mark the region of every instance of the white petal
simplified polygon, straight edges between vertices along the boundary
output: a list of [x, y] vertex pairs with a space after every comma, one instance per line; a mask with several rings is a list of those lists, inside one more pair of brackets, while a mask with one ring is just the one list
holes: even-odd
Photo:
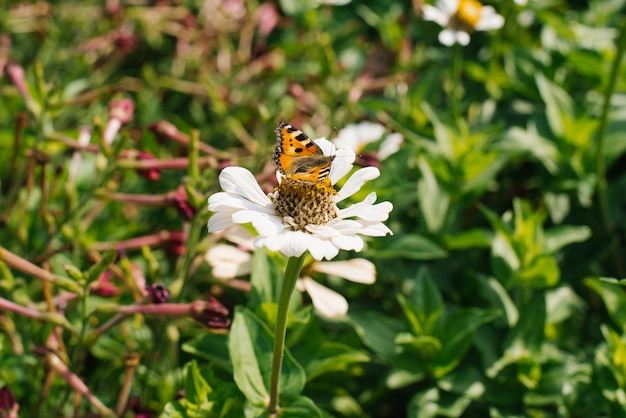
[[283, 254], [290, 257], [295, 256], [299, 256], [309, 249], [313, 236], [310, 234], [303, 233], [302, 231], [294, 231], [286, 229], [280, 234], [269, 236], [258, 237], [255, 241], [255, 246], [259, 247], [264, 246], [273, 251], [279, 251]]
[[288, 227], [283, 224], [279, 217], [274, 215], [268, 215], [252, 210], [242, 210], [232, 215], [232, 219], [234, 223], [241, 224], [251, 223], [256, 231], [262, 236], [268, 236], [277, 234]]
[[459, 0], [438, 0], [437, 3], [437, 7], [443, 11], [445, 13], [450, 16], [457, 12], [459, 5]]
[[241, 167], [232, 166], [226, 168], [220, 173], [219, 178], [220, 184], [224, 192], [239, 195], [251, 202], [255, 203], [259, 206], [266, 208], [271, 208], [271, 202], [267, 196], [262, 191], [253, 175], [247, 170]]
[[444, 29], [439, 33], [438, 38], [441, 43], [446, 46], [451, 46], [456, 42], [456, 38], [455, 33], [453, 30], [449, 29]]
[[470, 40], [470, 36], [467, 32], [461, 31], [457, 31], [455, 35], [456, 35], [456, 42], [463, 46], [467, 46], [469, 44]]
[[346, 182], [338, 193], [334, 201], [339, 202], [351, 196], [360, 190], [360, 189], [366, 182], [376, 178], [380, 175], [380, 171], [375, 167], [365, 167], [355, 172]]
[[211, 265], [214, 278], [225, 279], [232, 278], [250, 273], [252, 264], [251, 261], [251, 254], [229, 245], [219, 244], [210, 248], [205, 255], [205, 260]]
[[302, 280], [315, 308], [321, 315], [332, 318], [343, 316], [348, 312], [348, 302], [342, 295], [316, 282], [312, 279], [307, 277], [303, 277]]
[[246, 229], [240, 226], [235, 226], [225, 233], [225, 238], [235, 244], [248, 250], [252, 250], [254, 248], [253, 244], [254, 236]]
[[377, 204], [372, 204], [376, 197], [375, 193], [371, 193], [364, 201], [353, 205], [340, 211], [339, 217], [343, 219], [356, 217], [362, 220], [381, 222], [387, 220], [390, 213], [394, 206], [389, 202], [381, 202]]
[[360, 258], [343, 261], [323, 262], [319, 261], [312, 264], [311, 268], [315, 271], [324, 273], [340, 277], [354, 282], [366, 284], [373, 284], [376, 279], [376, 272], [374, 264], [367, 260]]
[[381, 145], [378, 152], [378, 159], [382, 160], [386, 159], [388, 156], [393, 154], [399, 150], [400, 146], [403, 142], [403, 136], [398, 133], [393, 133], [388, 135]]
[[208, 222], [207, 226], [209, 232], [217, 232], [232, 226], [233, 224], [232, 217], [232, 213], [223, 212], [225, 213], [216, 213], [212, 215]]
[[348, 125], [339, 132], [333, 142], [337, 148], [346, 147], [358, 153], [364, 145], [377, 140], [381, 138], [385, 130], [384, 126], [380, 124], [367, 121], [364, 121], [357, 124], [352, 124]]
[[481, 16], [475, 27], [476, 30], [485, 31], [499, 29], [505, 24], [504, 17], [496, 13], [495, 9], [490, 6], [484, 6], [481, 10]]
[[384, 224], [379, 222], [359, 221], [361, 224], [361, 229], [359, 230], [359, 234], [366, 236], [378, 237], [388, 235], [393, 235], [393, 232]]
[[273, 209], [271, 207], [271, 203], [268, 198], [269, 206], [262, 206], [243, 197], [237, 194], [223, 192], [219, 192], [210, 196], [208, 200], [208, 210], [214, 212], [235, 212], [244, 209], [254, 210], [269, 214], [273, 213]]
[[314, 259], [318, 261], [324, 259], [330, 260], [337, 256], [340, 248], [335, 245], [332, 241], [320, 239], [316, 239], [313, 245], [310, 246], [309, 250]]
[[334, 153], [335, 157], [332, 164], [332, 168], [329, 177], [333, 185], [335, 184], [342, 178], [351, 171], [355, 158], [355, 153], [351, 149], [345, 148], [340, 148]]
[[360, 251], [363, 249], [364, 245], [363, 239], [357, 235], [348, 236], [350, 235], [341, 235], [332, 238], [332, 244], [336, 247], [348, 251]]
[[427, 21], [432, 21], [443, 27], [447, 26], [450, 16], [439, 9], [430, 5], [424, 5], [422, 9], [423, 13], [423, 19]]
[[315, 140], [314, 141], [321, 149], [325, 156], [326, 155], [334, 155], [336, 151], [336, 149], [335, 145], [324, 137], [322, 137]]

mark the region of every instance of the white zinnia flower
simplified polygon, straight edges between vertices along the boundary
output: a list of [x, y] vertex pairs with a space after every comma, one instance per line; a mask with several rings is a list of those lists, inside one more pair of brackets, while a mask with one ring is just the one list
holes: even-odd
[[[375, 205], [376, 193], [370, 193], [363, 201], [343, 209], [336, 208], [336, 216], [325, 223], [317, 224], [308, 224], [301, 228], [295, 228], [294, 220], [299, 214], [282, 217], [275, 212], [273, 202], [270, 198], [276, 199], [277, 192], [266, 196], [251, 173], [246, 169], [239, 167], [227, 167], [220, 173], [219, 180], [223, 191], [212, 195], [208, 201], [209, 210], [215, 213], [208, 222], [209, 232], [216, 232], [234, 224], [242, 224], [251, 223], [259, 235], [254, 240], [255, 248], [265, 247], [272, 251], [279, 251], [287, 256], [301, 256], [307, 249], [316, 260], [331, 259], [337, 255], [340, 249], [359, 251], [363, 249], [364, 243], [361, 236], [382, 236], [393, 233], [381, 222], [387, 219], [392, 207], [391, 202], [382, 202]], [[332, 186], [350, 171], [355, 157], [353, 151], [341, 149], [334, 153], [334, 146], [325, 139], [317, 139], [316, 143], [323, 151], [325, 155], [335, 155], [329, 179]], [[365, 182], [379, 176], [379, 170], [374, 167], [367, 167], [356, 171], [333, 197], [335, 205], [358, 192]], [[279, 182], [285, 181], [283, 177], [278, 173]], [[313, 207], [317, 203], [312, 199]], [[320, 214], [321, 218], [329, 214]]]
[[476, 0], [438, 0], [436, 7], [429, 5], [423, 5], [423, 15], [425, 20], [431, 21], [435, 22], [444, 28], [440, 33], [438, 38], [441, 43], [448, 46], [458, 43], [464, 46], [469, 44], [470, 39], [469, 32], [476, 31], [484, 31], [498, 29], [504, 25], [504, 19], [501, 15], [497, 14], [494, 8], [490, 6], [484, 6]]
[[[343, 147], [348, 148], [358, 153], [368, 144], [376, 141], [382, 138], [385, 131], [385, 127], [378, 123], [365, 121], [355, 124], [349, 124], [341, 130], [333, 141], [336, 147]], [[398, 133], [391, 133], [383, 140], [377, 153], [377, 157], [381, 160], [398, 151], [403, 139], [402, 135]]]

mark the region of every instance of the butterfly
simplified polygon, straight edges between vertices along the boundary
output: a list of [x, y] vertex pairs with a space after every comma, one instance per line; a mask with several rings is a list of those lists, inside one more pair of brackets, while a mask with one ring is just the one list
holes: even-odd
[[323, 180], [329, 175], [331, 168], [331, 164], [335, 157], [334, 155], [326, 156], [316, 143], [300, 130], [292, 125], [284, 122], [279, 122], [275, 130], [277, 139], [272, 160], [279, 172], [293, 180], [311, 183], [315, 183]]

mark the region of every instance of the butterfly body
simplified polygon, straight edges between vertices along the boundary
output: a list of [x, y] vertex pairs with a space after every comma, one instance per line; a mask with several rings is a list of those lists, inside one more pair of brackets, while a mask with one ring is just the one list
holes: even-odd
[[293, 180], [314, 183], [321, 181], [329, 175], [334, 155], [329, 156], [325, 155], [319, 146], [310, 138], [299, 129], [291, 125], [280, 121], [275, 129], [277, 140], [274, 150], [273, 161], [279, 172]]

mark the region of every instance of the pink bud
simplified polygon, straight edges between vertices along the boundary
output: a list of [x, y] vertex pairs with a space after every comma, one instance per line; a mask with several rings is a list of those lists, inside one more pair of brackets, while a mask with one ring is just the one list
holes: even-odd
[[182, 184], [173, 194], [171, 198], [171, 203], [174, 208], [176, 208], [180, 215], [186, 220], [191, 220], [195, 215], [197, 211], [194, 207], [191, 206], [187, 198], [187, 194]]
[[231, 322], [229, 316], [229, 310], [221, 304], [216, 298], [211, 298], [207, 301], [198, 301], [193, 303], [192, 314], [195, 320], [211, 328], [228, 328]]
[[[143, 177], [149, 180], [154, 181], [158, 181], [160, 178], [160, 170], [157, 168], [153, 168], [149, 169], [137, 169], [137, 173]], [[150, 153], [146, 151], [140, 151], [135, 155], [135, 159], [140, 160], [155, 160], [156, 158]]]
[[128, 99], [117, 99], [119, 100], [114, 100], [109, 103], [109, 115], [111, 119], [118, 119], [122, 124], [130, 122], [132, 120], [134, 111], [134, 104], [132, 100]]
[[5, 384], [0, 390], [0, 417], [7, 418], [18, 418], [19, 405], [16, 401], [14, 396], [10, 389]]
[[30, 101], [31, 97], [26, 84], [25, 79], [24, 70], [20, 65], [13, 61], [8, 61], [5, 68], [7, 74], [22, 96], [25, 101]]

